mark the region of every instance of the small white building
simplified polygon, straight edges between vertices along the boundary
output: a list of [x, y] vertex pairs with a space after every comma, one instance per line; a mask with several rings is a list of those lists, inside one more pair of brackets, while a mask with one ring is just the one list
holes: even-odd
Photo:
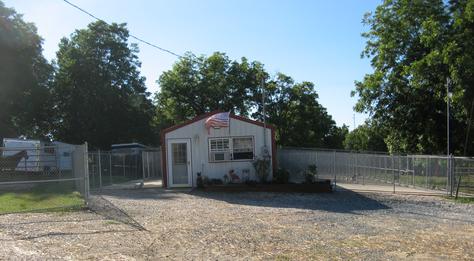
[[239, 116], [230, 114], [228, 118], [228, 127], [217, 127], [206, 128], [206, 119], [223, 112], [211, 112], [163, 130], [161, 134], [162, 154], [163, 187], [195, 187], [198, 173], [211, 179], [222, 179], [231, 170], [243, 180], [248, 179], [253, 180], [257, 179], [253, 165], [254, 160], [265, 156], [270, 158], [272, 166], [268, 180], [271, 180], [276, 164], [275, 130], [273, 126], [267, 125], [265, 129], [263, 123]]

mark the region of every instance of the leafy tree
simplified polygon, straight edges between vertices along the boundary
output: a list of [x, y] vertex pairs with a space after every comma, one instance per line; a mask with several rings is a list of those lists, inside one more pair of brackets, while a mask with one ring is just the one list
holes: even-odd
[[18, 14], [12, 9], [5, 7], [4, 3], [0, 0], [0, 139], [6, 137], [16, 137], [23, 135], [35, 138], [40, 138], [44, 137], [49, 133], [50, 103], [49, 86], [52, 73], [52, 67], [42, 55], [42, 38], [37, 34], [37, 30], [34, 24], [25, 22], [20, 14]]
[[219, 110], [228, 111], [245, 116], [251, 116], [256, 119], [263, 120], [262, 113], [262, 92], [261, 81], [265, 78], [267, 121], [277, 126], [277, 141], [280, 145], [289, 146], [312, 146], [338, 148], [342, 148], [347, 127], [338, 128], [324, 107], [317, 102], [318, 96], [314, 88], [314, 84], [309, 82], [295, 83], [292, 78], [281, 73], [276, 75], [274, 79], [270, 79], [262, 64], [258, 62], [249, 62], [245, 57], [238, 61], [231, 61], [224, 53], [215, 53], [208, 57], [198, 56], [188, 53], [175, 64], [172, 69], [162, 74], [159, 80], [161, 91], [157, 94], [155, 99], [157, 107], [154, 123], [160, 129], [210, 111]]
[[140, 63], [137, 57], [138, 49], [135, 44], [128, 44], [129, 33], [124, 24], [113, 24], [109, 25], [101, 21], [90, 23], [86, 29], [76, 30], [70, 37], [61, 39], [57, 56], [57, 72], [55, 76], [53, 92], [55, 99], [55, 109], [56, 115], [54, 136], [58, 139], [73, 143], [90, 142], [94, 147], [107, 148], [113, 143], [137, 141], [147, 143], [157, 142], [150, 125], [153, 114], [153, 107], [151, 101], [147, 99], [148, 94], [144, 83], [145, 79], [139, 72]]
[[453, 1], [431, 0], [416, 1], [400, 0], [386, 0], [372, 13], [367, 14], [363, 22], [371, 28], [363, 35], [368, 39], [363, 56], [371, 59], [374, 72], [366, 75], [362, 81], [356, 83], [356, 90], [353, 95], [357, 93], [360, 98], [355, 108], [358, 112], [366, 111], [388, 131], [386, 141], [390, 151], [434, 153], [446, 152], [446, 79], [450, 77], [453, 81], [451, 89], [454, 94], [451, 118], [452, 124], [452, 141], [458, 154], [464, 147], [473, 153], [473, 141], [465, 145], [466, 140], [472, 132], [468, 127], [472, 119], [472, 105], [474, 98], [474, 75], [471, 69], [474, 63], [474, 37], [473, 33], [474, 13], [474, 0]]
[[[288, 146], [323, 147], [328, 148], [342, 148], [343, 141], [347, 130], [347, 125], [339, 129], [324, 107], [317, 102], [318, 96], [314, 88], [314, 84], [310, 82], [295, 83], [293, 79], [279, 72], [274, 79], [266, 83], [266, 88], [267, 120], [275, 125], [277, 129], [277, 141], [279, 145]], [[257, 109], [253, 116], [262, 121], [261, 87], [254, 96], [260, 98], [255, 100]]]
[[346, 135], [344, 142], [344, 146], [346, 150], [367, 151], [379, 151], [383, 152], [387, 151], [387, 146], [384, 140], [385, 136], [384, 131], [380, 127], [373, 123], [368, 120], [366, 123], [358, 127]]
[[188, 53], [177, 62], [176, 62], [171, 70], [165, 72], [160, 76], [159, 81], [161, 91], [157, 94], [155, 98], [157, 105], [157, 116], [155, 122], [160, 126], [165, 126], [174, 124], [201, 114], [215, 110], [231, 111], [238, 114], [246, 116], [251, 108], [252, 93], [251, 91], [259, 86], [258, 79], [258, 75], [263, 73], [263, 67], [260, 63], [256, 62], [249, 63], [246, 58], [242, 58], [240, 62], [236, 61], [232, 61], [223, 53], [217, 52], [208, 57], [202, 56], [198, 56]]

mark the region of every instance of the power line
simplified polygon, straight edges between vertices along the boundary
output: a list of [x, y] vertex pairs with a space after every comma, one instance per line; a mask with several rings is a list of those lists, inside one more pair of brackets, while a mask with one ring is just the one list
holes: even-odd
[[[132, 39], [133, 38], [138, 41], [150, 46], [159, 50], [180, 58], [182, 58], [182, 56], [172, 51], [161, 47], [157, 45], [151, 43], [136, 36], [129, 33], [129, 35]], [[64, 2], [78, 10], [99, 21], [101, 21], [109, 25], [111, 25], [102, 19], [100, 18], [99, 18], [91, 13], [80, 7], [74, 4], [67, 0], [63, 0]]]

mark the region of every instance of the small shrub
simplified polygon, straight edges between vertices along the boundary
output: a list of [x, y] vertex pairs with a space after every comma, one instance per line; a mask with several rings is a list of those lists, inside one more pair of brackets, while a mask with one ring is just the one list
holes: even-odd
[[270, 165], [270, 160], [267, 158], [256, 158], [258, 159], [254, 160], [253, 165], [256, 171], [256, 174], [258, 178], [261, 183], [266, 183], [269, 175]]
[[278, 184], [285, 184], [289, 182], [289, 177], [290, 173], [286, 169], [282, 168], [279, 168], [276, 172], [274, 176], [274, 182]]
[[310, 184], [314, 183], [317, 178], [317, 166], [313, 164], [308, 166], [307, 170], [304, 171], [305, 184], [306, 183]]

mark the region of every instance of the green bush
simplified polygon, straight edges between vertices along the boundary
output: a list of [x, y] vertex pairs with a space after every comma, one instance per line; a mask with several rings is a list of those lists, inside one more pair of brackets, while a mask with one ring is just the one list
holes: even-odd
[[304, 171], [305, 183], [312, 184], [310, 183], [314, 183], [317, 178], [317, 166], [313, 164], [308, 166], [307, 170]]
[[258, 159], [254, 160], [253, 165], [256, 171], [256, 174], [258, 178], [261, 183], [266, 183], [269, 175], [270, 165], [270, 160], [267, 158], [256, 158]]
[[289, 174], [288, 170], [287, 170], [283, 168], [279, 168], [274, 175], [274, 183], [281, 184], [285, 184], [289, 182], [289, 178], [290, 172]]

